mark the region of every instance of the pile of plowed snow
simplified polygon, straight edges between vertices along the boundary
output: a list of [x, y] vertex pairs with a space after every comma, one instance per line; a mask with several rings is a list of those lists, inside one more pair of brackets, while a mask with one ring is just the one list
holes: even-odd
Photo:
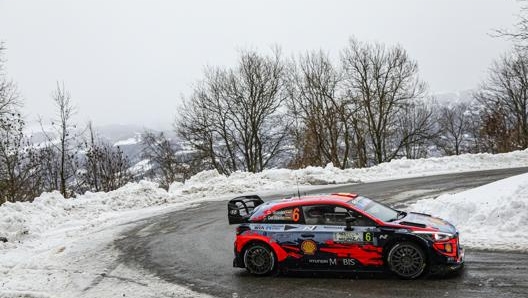
[[475, 170], [528, 166], [528, 150], [503, 154], [469, 154], [458, 156], [412, 160], [396, 160], [370, 168], [341, 170], [330, 165], [323, 167], [309, 167], [299, 170], [277, 169], [266, 170], [261, 173], [236, 172], [228, 176], [222, 175], [215, 171], [204, 171], [194, 176], [185, 183], [173, 183], [168, 192], [159, 188], [157, 184], [146, 181], [131, 183], [117, 190], [106, 193], [87, 193], [72, 199], [65, 199], [57, 192], [45, 193], [31, 202], [5, 203], [0, 208], [0, 237], [5, 237], [10, 241], [6, 244], [0, 243], [0, 247], [11, 246], [18, 241], [28, 237], [35, 237], [48, 229], [72, 226], [93, 225], [94, 220], [119, 216], [119, 212], [155, 206], [178, 206], [182, 208], [196, 202], [212, 200], [224, 200], [243, 193], [283, 192], [295, 189], [297, 184], [301, 185], [301, 190], [309, 185], [318, 185], [362, 182]]
[[494, 250], [515, 250], [528, 251], [528, 174], [523, 174], [498, 181], [476, 188], [455, 194], [441, 196], [435, 199], [427, 199], [421, 200], [410, 206], [410, 210], [431, 214], [445, 219], [457, 226], [461, 235], [461, 244], [470, 247]]

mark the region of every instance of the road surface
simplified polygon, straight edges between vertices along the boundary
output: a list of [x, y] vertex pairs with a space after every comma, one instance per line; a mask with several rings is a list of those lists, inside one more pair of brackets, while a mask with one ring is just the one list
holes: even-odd
[[[139, 266], [147, 269], [164, 280], [186, 286], [195, 291], [221, 297], [270, 297], [289, 296], [310, 298], [315, 297], [520, 297], [528, 297], [528, 254], [519, 253], [466, 250], [466, 267], [460, 275], [451, 277], [430, 277], [412, 281], [399, 280], [391, 275], [382, 274], [372, 275], [315, 275], [309, 274], [272, 277], [254, 277], [241, 268], [232, 268], [234, 227], [227, 224], [227, 202], [206, 202], [195, 208], [169, 213], [138, 222], [136, 227], [126, 232], [115, 244], [120, 251], [120, 262], [133, 266]], [[323, 192], [357, 192], [380, 200], [397, 207], [402, 207], [419, 199], [433, 197], [446, 192], [456, 192], [522, 173], [528, 172], [528, 168], [511, 169], [461, 173], [341, 186], [326, 188]], [[279, 198], [287, 193], [272, 197]], [[322, 192], [315, 190], [309, 193]]]

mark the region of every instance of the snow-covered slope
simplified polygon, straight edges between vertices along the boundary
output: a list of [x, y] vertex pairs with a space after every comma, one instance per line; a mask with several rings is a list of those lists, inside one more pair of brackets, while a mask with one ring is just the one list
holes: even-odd
[[419, 212], [428, 213], [448, 220], [457, 226], [461, 234], [461, 244], [471, 247], [495, 250], [499, 249], [506, 250], [517, 250], [528, 251], [528, 174], [524, 174], [505, 179], [470, 190], [455, 194], [443, 195], [435, 199], [429, 199], [421, 200], [412, 205], [410, 209]]

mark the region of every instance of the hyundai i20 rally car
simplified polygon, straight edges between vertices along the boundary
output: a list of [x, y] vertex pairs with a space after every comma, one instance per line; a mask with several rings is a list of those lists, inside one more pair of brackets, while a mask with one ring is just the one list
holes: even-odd
[[459, 270], [463, 265], [464, 251], [459, 244], [459, 233], [453, 225], [441, 219], [425, 214], [399, 211], [361, 195], [346, 193], [310, 196], [265, 202], [257, 196], [246, 196], [236, 198], [228, 202], [228, 219], [230, 224], [238, 224], [234, 246], [234, 267], [246, 268], [250, 273], [257, 275], [266, 275], [281, 271], [376, 272], [389, 270], [404, 279], [414, 279], [427, 272], [442, 272]]

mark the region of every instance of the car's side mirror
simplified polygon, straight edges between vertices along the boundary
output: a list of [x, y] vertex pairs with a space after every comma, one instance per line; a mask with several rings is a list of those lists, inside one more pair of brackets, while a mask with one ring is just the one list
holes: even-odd
[[346, 221], [346, 226], [345, 230], [348, 231], [352, 231], [353, 229], [352, 224], [357, 221], [357, 218], [353, 216], [350, 216], [345, 219]]

